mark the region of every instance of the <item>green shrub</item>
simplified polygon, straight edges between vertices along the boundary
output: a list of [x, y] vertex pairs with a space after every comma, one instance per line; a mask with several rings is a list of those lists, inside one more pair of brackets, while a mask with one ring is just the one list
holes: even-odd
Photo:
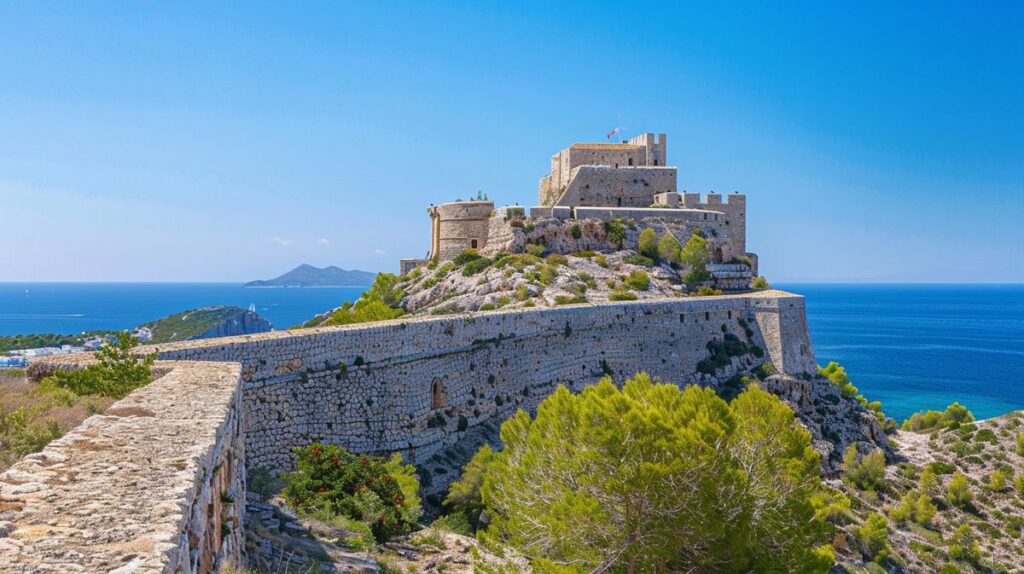
[[498, 268], [511, 267], [521, 272], [528, 266], [535, 265], [543, 261], [540, 257], [529, 254], [513, 254], [502, 258], [494, 264]]
[[710, 287], [706, 285], [701, 285], [697, 290], [693, 292], [693, 296], [719, 296], [723, 294], [721, 290]]
[[640, 233], [638, 237], [638, 253], [655, 261], [658, 257], [658, 241], [655, 231], [651, 228], [645, 228]]
[[286, 484], [283, 494], [288, 504], [297, 510], [308, 514], [324, 512], [363, 522], [369, 526], [376, 540], [383, 542], [396, 535], [408, 532], [415, 526], [421, 512], [418, 494], [419, 485], [414, 466], [403, 465], [401, 455], [396, 454], [387, 460], [366, 455], [356, 455], [334, 444], [313, 443], [304, 447], [298, 447], [293, 450], [296, 460], [296, 471], [285, 475]]
[[0, 444], [3, 448], [3, 455], [9, 455], [16, 460], [33, 453], [41, 451], [49, 442], [63, 436], [57, 420], [33, 420], [35, 416], [29, 412], [23, 406], [0, 417]]
[[[400, 282], [398, 277], [389, 273], [379, 273], [370, 289], [363, 293], [356, 302], [345, 302], [322, 321], [314, 319], [303, 326], [324, 326], [345, 325], [394, 319], [403, 315], [404, 311], [399, 305], [405, 293], [399, 286]], [[424, 281], [420, 288], [430, 288], [442, 277], [452, 269], [453, 265], [449, 262], [444, 264], [436, 271], [434, 276]]]
[[577, 223], [573, 223], [570, 230], [572, 238], [577, 240], [582, 237], [582, 233], [581, 226]]
[[563, 295], [557, 295], [554, 300], [555, 304], [558, 305], [577, 304], [586, 303], [587, 301], [586, 296], [578, 294], [573, 296]]
[[456, 256], [453, 260], [454, 265], [458, 267], [481, 257], [481, 256], [477, 250], [471, 248], [463, 251]]
[[535, 257], [541, 257], [545, 250], [544, 246], [542, 245], [530, 243], [526, 245], [526, 253]]
[[844, 478], [852, 484], [863, 490], [874, 490], [885, 485], [885, 460], [884, 453], [878, 449], [873, 450], [864, 455], [860, 455], [856, 444], [850, 444], [844, 454], [843, 460]]
[[926, 527], [930, 526], [932, 520], [937, 512], [937, 508], [928, 495], [919, 492], [915, 490], [911, 490], [906, 493], [898, 506], [894, 507], [890, 513], [891, 518], [898, 523], [902, 523], [910, 520], [922, 526]]
[[650, 279], [647, 273], [641, 270], [635, 270], [630, 275], [625, 278], [624, 283], [634, 290], [642, 291], [647, 290], [650, 284]]
[[620, 220], [612, 220], [604, 223], [605, 232], [608, 241], [619, 248], [621, 248], [626, 236], [626, 229]]
[[652, 259], [643, 255], [634, 254], [623, 257], [623, 262], [629, 264], [643, 266], [648, 267], [652, 267], [657, 263]]
[[96, 353], [97, 363], [78, 370], [70, 371], [59, 370], [48, 378], [47, 384], [67, 389], [78, 395], [100, 395], [117, 398], [122, 398], [133, 390], [149, 383], [151, 379], [151, 368], [156, 356], [154, 352], [145, 356], [132, 351], [140, 342], [126, 332], [118, 333], [116, 342], [106, 341]]
[[980, 562], [981, 556], [979, 545], [970, 528], [966, 523], [959, 526], [950, 539], [948, 550], [950, 557], [959, 560], [965, 560], [972, 563], [976, 563]]
[[902, 423], [900, 430], [918, 432], [939, 428], [957, 429], [962, 425], [973, 422], [975, 419], [972, 413], [965, 407], [955, 401], [942, 412], [932, 410], [921, 412], [916, 412]]
[[490, 266], [492, 264], [492, 260], [484, 257], [478, 257], [467, 262], [463, 268], [462, 275], [468, 277], [476, 274]]
[[818, 374], [826, 378], [838, 387], [843, 397], [851, 398], [859, 394], [859, 390], [851, 382], [844, 367], [833, 361], [823, 368], [818, 365]]
[[866, 517], [864, 524], [853, 529], [856, 538], [862, 552], [865, 556], [880, 563], [885, 561], [891, 553], [891, 548], [888, 538], [889, 533], [888, 522], [882, 514], [874, 512]]
[[952, 505], [963, 508], [967, 506], [973, 499], [973, 494], [971, 490], [966, 476], [957, 470], [947, 486], [947, 498]]
[[660, 260], [675, 266], [680, 264], [680, 256], [682, 247], [676, 239], [671, 233], [665, 233], [657, 244], [657, 256]]
[[689, 284], [697, 283], [707, 281], [711, 279], [711, 273], [706, 269], [710, 258], [707, 246], [707, 241], [698, 234], [694, 233], [682, 248], [680, 254], [680, 263], [689, 266], [690, 270], [684, 277], [684, 281]]
[[597, 251], [591, 250], [583, 250], [581, 251], [577, 251], [571, 254], [575, 257], [582, 258], [592, 258], [598, 255]]
[[943, 461], [934, 461], [927, 464], [926, 469], [930, 470], [937, 475], [945, 475], [952, 474], [955, 470], [955, 466]]
[[988, 481], [988, 485], [991, 490], [995, 492], [1001, 492], [1007, 489], [1011, 476], [1003, 469], [996, 469], [990, 474]]
[[568, 261], [567, 257], [561, 254], [555, 253], [551, 253], [545, 258], [547, 262], [551, 265], [568, 265]]
[[751, 282], [751, 288], [761, 290], [771, 289], [772, 287], [765, 277], [759, 275], [753, 278]]
[[638, 299], [638, 296], [634, 293], [626, 289], [624, 285], [620, 285], [613, 289], [612, 289], [608, 296], [610, 301], [633, 301]]

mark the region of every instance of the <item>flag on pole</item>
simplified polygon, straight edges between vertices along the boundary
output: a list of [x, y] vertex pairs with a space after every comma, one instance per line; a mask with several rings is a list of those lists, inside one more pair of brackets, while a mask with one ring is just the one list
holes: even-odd
[[606, 137], [610, 140], [612, 138], [618, 134], [622, 128], [620, 127], [615, 127], [612, 131], [608, 133]]

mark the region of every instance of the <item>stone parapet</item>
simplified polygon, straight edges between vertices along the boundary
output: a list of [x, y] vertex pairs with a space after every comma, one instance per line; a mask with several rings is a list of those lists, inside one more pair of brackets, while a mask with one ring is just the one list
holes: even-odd
[[216, 571], [228, 561], [241, 562], [243, 555], [242, 518], [245, 501], [245, 477], [239, 366], [234, 363], [157, 363], [164, 375], [111, 406], [105, 413], [89, 417], [81, 425], [40, 452], [26, 457], [0, 475], [0, 572], [36, 573], [95, 572], [187, 574]]

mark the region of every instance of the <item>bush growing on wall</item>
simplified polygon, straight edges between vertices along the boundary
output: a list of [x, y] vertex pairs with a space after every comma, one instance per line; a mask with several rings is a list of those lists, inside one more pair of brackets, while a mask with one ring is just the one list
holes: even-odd
[[[339, 308], [334, 311], [323, 321], [316, 319], [310, 321], [303, 325], [305, 327], [322, 325], [326, 326], [343, 325], [394, 319], [403, 315], [404, 311], [399, 305], [405, 293], [399, 286], [400, 282], [398, 277], [390, 273], [379, 273], [370, 289], [363, 293], [356, 302], [346, 302]], [[440, 269], [437, 274], [442, 274]]]
[[293, 450], [296, 460], [296, 471], [285, 475], [286, 484], [283, 494], [290, 506], [303, 513], [336, 515], [366, 523], [379, 543], [396, 535], [410, 531], [415, 525], [421, 512], [418, 494], [419, 485], [414, 466], [402, 464], [401, 454], [395, 454], [389, 459], [354, 454], [334, 444], [313, 443], [304, 447], [298, 447]]

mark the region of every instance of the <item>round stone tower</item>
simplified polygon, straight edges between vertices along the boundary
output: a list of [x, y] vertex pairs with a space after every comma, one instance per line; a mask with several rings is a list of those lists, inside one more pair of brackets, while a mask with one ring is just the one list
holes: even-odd
[[429, 259], [433, 261], [448, 261], [467, 249], [482, 249], [487, 241], [489, 231], [489, 219], [494, 209], [494, 201], [466, 201], [464, 202], [452, 202], [430, 207], [428, 211], [432, 221], [432, 239]]

